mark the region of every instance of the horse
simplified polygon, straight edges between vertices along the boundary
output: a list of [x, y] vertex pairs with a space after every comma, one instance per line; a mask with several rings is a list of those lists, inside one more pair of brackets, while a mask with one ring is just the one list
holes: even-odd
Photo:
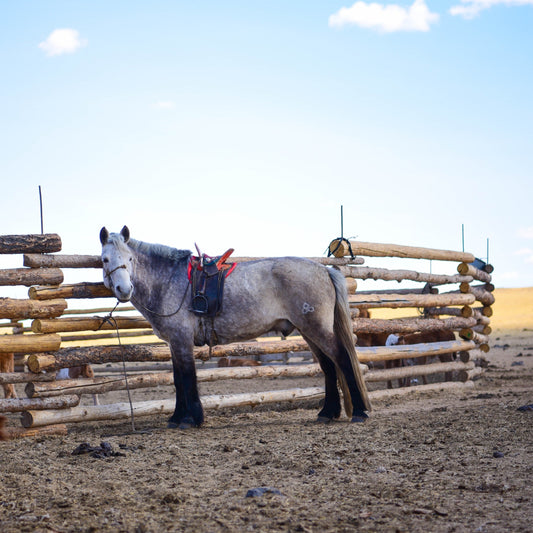
[[[456, 339], [454, 331], [446, 328], [441, 329], [402, 335], [398, 336], [395, 344], [400, 345], [407, 345], [438, 342], [455, 341]], [[402, 366], [423, 365], [428, 363], [428, 355], [411, 359], [402, 359]], [[441, 362], [451, 362], [455, 360], [457, 356], [457, 352], [450, 352], [437, 355]], [[450, 370], [445, 373], [445, 381], [452, 381], [454, 375]], [[406, 377], [403, 381], [399, 380], [400, 386], [409, 386], [412, 381]], [[427, 378], [424, 374], [422, 377], [423, 384], [428, 384]]]
[[175, 409], [167, 424], [169, 428], [187, 429], [202, 426], [204, 415], [198, 392], [193, 347], [249, 340], [271, 331], [287, 335], [297, 328], [319, 362], [325, 377], [325, 400], [316, 420], [325, 424], [339, 418], [342, 413], [337, 379], [342, 389], [345, 412], [352, 422], [365, 422], [372, 407], [357, 358], [344, 276], [340, 272], [304, 258], [287, 257], [263, 259], [240, 263], [225, 280], [223, 305], [216, 317], [199, 316], [191, 311], [191, 286], [187, 275], [191, 251], [131, 239], [129, 228], [125, 225], [119, 233], [110, 233], [104, 226], [100, 232], [104, 284], [121, 303], [129, 301], [150, 322], [156, 335], [168, 343], [171, 351], [176, 399]]

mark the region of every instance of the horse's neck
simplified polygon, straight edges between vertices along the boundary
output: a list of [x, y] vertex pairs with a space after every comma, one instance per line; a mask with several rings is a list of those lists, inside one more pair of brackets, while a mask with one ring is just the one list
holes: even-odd
[[157, 291], [161, 285], [167, 285], [165, 292], [171, 289], [169, 285], [170, 278], [174, 278], [177, 269], [184, 268], [185, 273], [185, 261], [183, 261], [183, 265], [169, 257], [152, 255], [144, 250], [137, 242], [136, 245], [130, 247], [135, 259], [132, 275], [132, 282], [135, 289], [136, 296], [139, 301], [149, 302], [152, 294]]

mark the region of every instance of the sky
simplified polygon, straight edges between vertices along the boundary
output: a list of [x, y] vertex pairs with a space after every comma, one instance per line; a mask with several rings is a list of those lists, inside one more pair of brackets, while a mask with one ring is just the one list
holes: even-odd
[[[0, 235], [40, 233], [39, 185], [42, 191], [44, 232], [61, 234], [64, 254], [100, 254], [99, 232], [102, 225], [115, 232], [127, 224], [133, 238], [194, 250], [194, 243], [211, 256], [233, 247], [238, 256], [323, 255], [330, 241], [341, 234], [340, 210], [343, 205], [343, 236], [368, 241], [467, 251], [493, 264], [495, 287], [533, 287], [533, 0], [418, 0], [394, 3], [333, 0], [311, 1], [100, 1], [0, 0]], [[453, 272], [456, 264], [419, 265], [419, 270]], [[367, 265], [407, 268], [387, 260], [370, 259]], [[0, 268], [12, 268], [19, 259], [0, 255]]]

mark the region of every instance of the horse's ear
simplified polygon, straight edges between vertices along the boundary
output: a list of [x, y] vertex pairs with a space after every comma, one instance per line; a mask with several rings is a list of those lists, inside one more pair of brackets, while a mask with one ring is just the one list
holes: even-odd
[[100, 240], [102, 245], [104, 245], [106, 244], [108, 240], [109, 234], [108, 230], [104, 227], [103, 226], [100, 232]]
[[126, 226], [124, 226], [121, 231], [121, 235], [123, 236], [125, 244], [126, 243], [127, 243], [130, 237], [130, 232], [128, 227]]

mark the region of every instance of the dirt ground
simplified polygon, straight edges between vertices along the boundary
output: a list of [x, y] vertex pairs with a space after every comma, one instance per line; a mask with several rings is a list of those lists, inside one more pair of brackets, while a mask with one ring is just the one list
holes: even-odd
[[[67, 437], [45, 437], [0, 443], [0, 531], [84, 532], [115, 531], [140, 532], [179, 531], [218, 532], [262, 531], [301, 532], [357, 531], [472, 532], [533, 531], [533, 411], [517, 409], [533, 403], [533, 330], [494, 332], [488, 367], [475, 387], [459, 392], [431, 393], [378, 402], [367, 424], [350, 424], [346, 419], [326, 426], [315, 423], [318, 403], [235, 409], [222, 412], [207, 411], [204, 427], [189, 431], [167, 430], [164, 416], [137, 418], [137, 429], [149, 432], [132, 434], [130, 421], [71, 425]], [[105, 441], [117, 455], [94, 457], [89, 453], [72, 455], [83, 442], [96, 448]], [[322, 383], [318, 378], [293, 380], [277, 379], [267, 384], [271, 389]], [[265, 389], [265, 382], [246, 381], [230, 386], [236, 390]], [[134, 400], [147, 399], [154, 392], [134, 390]], [[201, 389], [204, 394], [217, 391], [214, 383]], [[168, 389], [158, 391], [159, 396], [173, 393]]]

